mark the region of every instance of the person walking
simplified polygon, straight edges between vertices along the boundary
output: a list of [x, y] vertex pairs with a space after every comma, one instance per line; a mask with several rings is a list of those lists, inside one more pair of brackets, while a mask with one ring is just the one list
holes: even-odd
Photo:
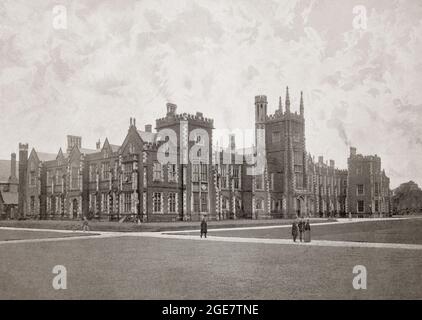
[[301, 218], [298, 224], [299, 234], [299, 238], [301, 243], [303, 240], [304, 224], [305, 224], [303, 220], [303, 218]]
[[305, 224], [304, 229], [305, 234], [304, 239], [305, 242], [311, 242], [311, 231], [309, 219], [308, 218]]
[[206, 239], [207, 237], [207, 222], [205, 216], [202, 217], [201, 225], [200, 228], [201, 226], [200, 237], [202, 238], [203, 234]]
[[295, 243], [297, 238], [298, 232], [298, 224], [296, 220], [294, 220], [292, 224], [292, 234], [293, 240]]
[[89, 225], [88, 220], [86, 216], [84, 216], [83, 219], [82, 228], [83, 232], [88, 231], [89, 231]]

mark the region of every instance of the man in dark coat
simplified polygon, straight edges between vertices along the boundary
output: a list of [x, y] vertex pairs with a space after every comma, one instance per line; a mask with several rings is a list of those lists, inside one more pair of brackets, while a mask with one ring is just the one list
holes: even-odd
[[300, 242], [302, 242], [303, 238], [303, 234], [305, 225], [305, 221], [304, 223], [303, 219], [301, 219], [298, 224], [299, 234]]
[[311, 231], [309, 219], [307, 219], [307, 220], [304, 227], [304, 241], [306, 242], [310, 242], [311, 240], [311, 233], [310, 233]]
[[204, 235], [206, 239], [207, 235], [207, 222], [205, 217], [202, 217], [201, 226], [201, 230], [200, 237], [202, 238], [203, 234]]
[[293, 241], [296, 242], [296, 240], [298, 233], [298, 226], [297, 221], [293, 221], [292, 226], [292, 231]]
[[85, 233], [85, 231], [90, 231], [89, 224], [88, 220], [86, 216], [83, 216], [82, 229]]

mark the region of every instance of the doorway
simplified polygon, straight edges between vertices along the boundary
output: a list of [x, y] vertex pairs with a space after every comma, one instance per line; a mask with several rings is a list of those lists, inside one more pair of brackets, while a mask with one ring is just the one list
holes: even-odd
[[73, 219], [76, 219], [78, 215], [78, 203], [77, 199], [73, 199], [72, 204], [72, 209]]

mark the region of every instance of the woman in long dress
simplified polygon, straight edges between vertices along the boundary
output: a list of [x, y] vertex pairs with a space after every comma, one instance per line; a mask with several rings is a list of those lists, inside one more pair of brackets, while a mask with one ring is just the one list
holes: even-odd
[[296, 240], [298, 233], [298, 225], [297, 221], [293, 221], [292, 226], [292, 233], [293, 241], [296, 242]]
[[304, 230], [305, 234], [304, 237], [304, 241], [307, 242], [311, 242], [311, 231], [309, 219], [307, 219]]

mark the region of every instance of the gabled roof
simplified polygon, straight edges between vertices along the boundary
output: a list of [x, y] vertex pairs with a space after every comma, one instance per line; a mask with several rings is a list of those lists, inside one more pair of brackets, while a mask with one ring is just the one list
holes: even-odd
[[66, 158], [66, 157], [61, 148], [60, 148], [56, 157], [53, 159], [51, 160], [62, 160]]
[[112, 152], [117, 152], [119, 150], [120, 146], [118, 145], [110, 144], [108, 140], [108, 138], [106, 138], [105, 142], [104, 142], [102, 150], [105, 148], [109, 148]]
[[[9, 160], [0, 160], [0, 182], [3, 183], [7, 183], [11, 173], [10, 171], [11, 165], [11, 161]], [[16, 163], [16, 169], [18, 169], [19, 162], [17, 160]], [[16, 174], [18, 174], [17, 172]]]
[[79, 148], [79, 151], [83, 154], [90, 154], [98, 152], [98, 150], [92, 149], [83, 148]]
[[40, 152], [36, 152], [37, 155], [39, 160], [43, 162], [46, 161], [54, 160], [56, 159], [56, 155], [51, 153]]
[[138, 133], [142, 140], [147, 143], [152, 143], [156, 142], [157, 133], [147, 132], [139, 130], [137, 130]]
[[110, 146], [113, 152], [117, 152], [119, 150], [120, 146], [118, 145], [110, 144]]
[[42, 162], [54, 160], [56, 159], [56, 154], [43, 152], [39, 152], [34, 148], [32, 148], [28, 158], [29, 159], [32, 157], [30, 156], [35, 156], [38, 160]]

